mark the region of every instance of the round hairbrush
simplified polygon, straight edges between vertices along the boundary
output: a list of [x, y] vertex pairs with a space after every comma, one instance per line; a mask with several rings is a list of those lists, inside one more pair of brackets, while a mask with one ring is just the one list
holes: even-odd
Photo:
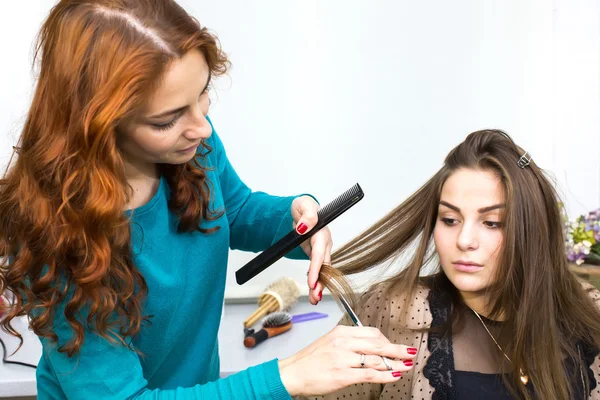
[[262, 325], [262, 329], [245, 337], [244, 342], [245, 347], [251, 348], [256, 346], [268, 338], [276, 336], [291, 329], [292, 325], [291, 319], [292, 319], [291, 315], [286, 312], [274, 312], [263, 319]]
[[296, 303], [300, 293], [300, 289], [298, 284], [294, 279], [287, 277], [283, 277], [269, 285], [258, 298], [259, 307], [244, 321], [244, 327], [249, 328], [257, 322], [261, 318], [270, 313], [280, 311], [288, 311]]

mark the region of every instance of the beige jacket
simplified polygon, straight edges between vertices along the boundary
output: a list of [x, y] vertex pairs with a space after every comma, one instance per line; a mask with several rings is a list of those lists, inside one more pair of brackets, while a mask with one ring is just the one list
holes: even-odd
[[[393, 295], [388, 298], [382, 298], [382, 292], [375, 293], [367, 300], [365, 308], [359, 312], [359, 317], [364, 324], [369, 326], [378, 327], [391, 342], [416, 347], [418, 351], [414, 366], [411, 370], [404, 372], [400, 380], [392, 384], [357, 384], [323, 397], [313, 397], [309, 399], [342, 400], [374, 399], [387, 400], [414, 400], [443, 399], [451, 398], [450, 392], [444, 393], [444, 381], [449, 378], [443, 368], [436, 368], [435, 361], [426, 366], [431, 354], [428, 347], [429, 332], [417, 333], [408, 330], [395, 328], [400, 324], [399, 309], [404, 302], [409, 301], [408, 328], [415, 329], [432, 326], [433, 316], [428, 298], [429, 289], [423, 287], [418, 289], [415, 295], [409, 299], [401, 295]], [[600, 356], [596, 356], [591, 366], [596, 381], [596, 385], [588, 399], [600, 400]], [[443, 340], [433, 333], [432, 340], [433, 349], [444, 345]], [[594, 289], [590, 294], [600, 308], [600, 292]], [[382, 305], [384, 307], [381, 319], [377, 322], [375, 314]], [[342, 320], [341, 324], [350, 325], [349, 320]], [[446, 312], [435, 308], [437, 314]]]

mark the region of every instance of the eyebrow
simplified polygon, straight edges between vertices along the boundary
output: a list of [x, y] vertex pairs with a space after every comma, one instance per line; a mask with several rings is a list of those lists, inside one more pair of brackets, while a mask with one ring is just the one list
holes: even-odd
[[[505, 204], [501, 203], [502, 204], [498, 204], [481, 208], [477, 209], [478, 213], [484, 213], [497, 209], [506, 207], [505, 206]], [[441, 200], [439, 204], [447, 207], [457, 212], [461, 212], [460, 208], [445, 201]]]
[[[185, 106], [170, 110], [151, 116], [147, 117], [149, 119], [158, 119], [171, 115], [176, 114], [186, 109], [189, 106]], [[207, 81], [201, 93], [201, 95], [205, 92], [209, 85], [211, 81], [211, 75], [209, 74]]]

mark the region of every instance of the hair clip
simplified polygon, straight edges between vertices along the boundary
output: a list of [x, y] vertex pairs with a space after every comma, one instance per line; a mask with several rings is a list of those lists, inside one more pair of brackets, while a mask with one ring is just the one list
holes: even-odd
[[519, 159], [517, 163], [518, 166], [523, 169], [524, 168], [530, 164], [531, 159], [531, 155], [526, 151]]

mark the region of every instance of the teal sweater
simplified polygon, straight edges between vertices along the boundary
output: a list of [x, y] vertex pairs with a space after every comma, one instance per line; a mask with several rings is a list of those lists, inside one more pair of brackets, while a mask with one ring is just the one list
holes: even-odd
[[[201, 227], [221, 226], [217, 232], [208, 234], [198, 232], [177, 233], [177, 217], [168, 210], [169, 188], [163, 177], [155, 196], [145, 205], [133, 210], [131, 223], [134, 263], [144, 276], [148, 286], [148, 294], [143, 314], [152, 315], [151, 324], [144, 326], [132, 342], [143, 356], [121, 345], [114, 345], [90, 331], [85, 331], [85, 341], [78, 355], [71, 358], [57, 351], [57, 345], [42, 338], [43, 352], [37, 371], [38, 399], [236, 399], [291, 399], [281, 381], [276, 359], [221, 379], [217, 338], [223, 303], [229, 248], [257, 252], [266, 248], [292, 229], [291, 204], [294, 197], [277, 197], [250, 190], [240, 179], [227, 159], [222, 143], [214, 131], [207, 143], [213, 148], [204, 161], [209, 169], [208, 178], [212, 184], [213, 209], [223, 209], [226, 213], [216, 221], [202, 222]], [[62, 313], [58, 312], [54, 324], [59, 346], [72, 336]], [[299, 248], [290, 253], [290, 258], [307, 258]]]

